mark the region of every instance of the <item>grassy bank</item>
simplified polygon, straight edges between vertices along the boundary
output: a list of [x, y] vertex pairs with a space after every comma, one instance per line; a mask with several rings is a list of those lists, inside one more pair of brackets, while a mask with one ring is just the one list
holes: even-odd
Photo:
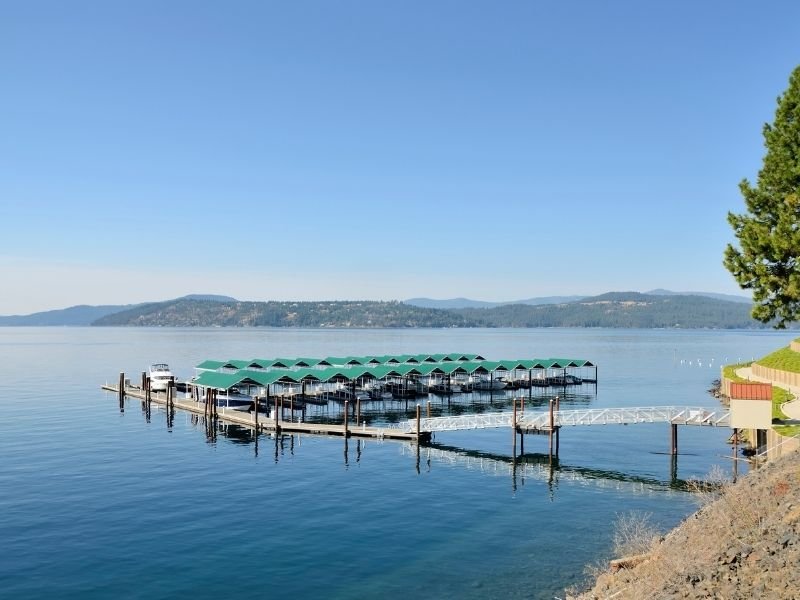
[[800, 353], [793, 351], [788, 347], [784, 347], [756, 361], [759, 364], [765, 367], [796, 373], [800, 373]]

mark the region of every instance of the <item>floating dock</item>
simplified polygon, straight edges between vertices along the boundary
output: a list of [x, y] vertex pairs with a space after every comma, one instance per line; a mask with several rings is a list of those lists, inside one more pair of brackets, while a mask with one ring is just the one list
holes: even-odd
[[300, 433], [349, 437], [414, 441], [426, 441], [431, 435], [427, 432], [407, 432], [394, 428], [372, 427], [356, 423], [349, 423], [346, 417], [342, 424], [327, 424], [300, 422], [271, 417], [264, 413], [246, 412], [229, 408], [210, 406], [192, 399], [175, 397], [170, 391], [164, 393], [152, 391], [148, 393], [139, 386], [127, 385], [122, 377], [122, 386], [106, 384], [102, 386], [102, 390], [118, 394], [121, 404], [125, 397], [135, 398], [158, 405], [168, 407], [206, 416], [224, 422], [250, 428], [258, 431], [284, 433]]

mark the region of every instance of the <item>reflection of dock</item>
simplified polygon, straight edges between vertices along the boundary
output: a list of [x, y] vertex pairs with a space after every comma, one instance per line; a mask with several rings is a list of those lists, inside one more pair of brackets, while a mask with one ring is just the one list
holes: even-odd
[[[560, 482], [568, 482], [608, 489], [614, 489], [632, 493], [641, 494], [688, 491], [689, 487], [686, 481], [677, 478], [677, 466], [673, 457], [670, 476], [668, 481], [628, 474], [616, 471], [565, 465], [556, 457], [546, 454], [525, 454], [514, 457], [467, 450], [461, 448], [437, 444], [420, 447], [419, 460], [424, 463], [430, 465], [434, 462], [479, 471], [483, 474], [519, 479], [523, 484], [525, 479], [540, 481], [555, 485]], [[416, 455], [415, 447], [403, 446], [411, 449], [412, 454]]]

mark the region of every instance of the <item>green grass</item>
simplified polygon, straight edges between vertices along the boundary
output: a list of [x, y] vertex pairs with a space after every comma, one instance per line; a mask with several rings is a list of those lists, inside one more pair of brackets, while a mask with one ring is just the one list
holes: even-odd
[[741, 368], [750, 366], [753, 363], [749, 362], [744, 362], [742, 363], [727, 365], [723, 367], [723, 376], [727, 379], [734, 382], [745, 382], [748, 381], [738, 376], [735, 371]]
[[800, 353], [793, 351], [788, 347], [784, 347], [756, 361], [759, 364], [765, 367], [796, 373], [800, 373]]
[[[800, 373], [800, 353], [794, 351], [789, 347], [784, 347], [758, 360], [758, 364], [766, 367], [789, 372]], [[773, 419], [783, 420], [788, 418], [781, 409], [781, 405], [795, 399], [790, 393], [782, 388], [773, 385], [773, 390], [772, 413]], [[774, 425], [773, 429], [781, 435], [788, 436], [792, 436], [800, 434], [800, 425]]]
[[[784, 389], [773, 385], [772, 412], [773, 420], [778, 419], [783, 420], [788, 418], [781, 409], [781, 405], [789, 401], [794, 400], [794, 396]], [[773, 425], [774, 430], [781, 435], [786, 436], [794, 436], [800, 434], [800, 425]]]

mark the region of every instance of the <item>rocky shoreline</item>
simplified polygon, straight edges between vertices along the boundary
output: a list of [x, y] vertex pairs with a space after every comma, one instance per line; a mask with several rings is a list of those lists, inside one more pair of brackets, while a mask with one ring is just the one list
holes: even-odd
[[665, 537], [654, 539], [645, 554], [628, 563], [616, 564], [617, 570], [600, 574], [591, 590], [578, 594], [566, 594], [573, 600], [669, 598], [704, 599], [800, 599], [800, 452], [793, 452], [753, 470], [734, 484], [727, 484], [720, 490], [697, 493], [704, 506]]

